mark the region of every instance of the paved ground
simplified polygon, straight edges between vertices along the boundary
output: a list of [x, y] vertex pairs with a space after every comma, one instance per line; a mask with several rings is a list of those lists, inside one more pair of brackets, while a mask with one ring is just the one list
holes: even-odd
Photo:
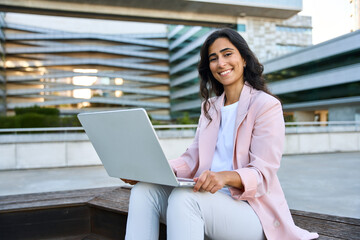
[[316, 154], [306, 155], [302, 155], [286, 156], [283, 158], [282, 165], [278, 173], [281, 183], [288, 201], [289, 207], [295, 209], [341, 216], [360, 218], [360, 151], [353, 153]]
[[[290, 208], [295, 209], [341, 216], [360, 218], [360, 152], [353, 153], [344, 153], [322, 154], [302, 155], [284, 156], [281, 167], [278, 174]], [[63, 168], [30, 170], [0, 171], [0, 195], [6, 195], [53, 191], [79, 189], [122, 185], [123, 183], [118, 179], [108, 177], [106, 172], [102, 166], [94, 166], [92, 167], [85, 167]]]

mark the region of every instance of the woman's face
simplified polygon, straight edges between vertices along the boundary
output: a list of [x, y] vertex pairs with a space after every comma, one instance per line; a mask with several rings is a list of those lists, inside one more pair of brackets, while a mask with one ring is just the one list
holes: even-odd
[[215, 79], [221, 83], [224, 87], [224, 89], [244, 83], [243, 75], [244, 71], [245, 62], [237, 48], [226, 38], [218, 38], [209, 48], [208, 52], [209, 62], [209, 66], [212, 73]]

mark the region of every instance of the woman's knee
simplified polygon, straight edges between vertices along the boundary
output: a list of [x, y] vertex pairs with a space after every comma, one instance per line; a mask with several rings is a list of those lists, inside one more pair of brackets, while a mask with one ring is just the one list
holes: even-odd
[[139, 182], [133, 186], [131, 190], [131, 194], [143, 193], [151, 191], [155, 189], [156, 189], [156, 185], [154, 184], [142, 182]]
[[172, 188], [171, 187], [148, 183], [140, 182], [133, 187], [131, 191], [130, 202], [136, 201], [139, 205], [139, 203], [144, 201], [155, 204], [159, 204], [167, 201], [168, 194], [170, 193]]
[[131, 197], [134, 198], [138, 199], [143, 196], [152, 196], [153, 194], [153, 192], [155, 192], [159, 190], [159, 186], [155, 184], [148, 183], [142, 182], [140, 182], [133, 186], [133, 187], [131, 190]]
[[168, 202], [168, 208], [177, 208], [175, 209], [186, 207], [192, 207], [194, 203], [198, 202], [195, 195], [197, 194], [192, 191], [192, 188], [174, 188], [169, 197]]

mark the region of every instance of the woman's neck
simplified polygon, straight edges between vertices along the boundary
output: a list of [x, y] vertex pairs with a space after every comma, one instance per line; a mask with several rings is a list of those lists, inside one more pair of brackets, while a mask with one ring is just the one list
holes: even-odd
[[238, 101], [240, 97], [241, 92], [244, 85], [244, 83], [242, 83], [235, 86], [232, 86], [224, 87], [225, 97], [225, 101], [224, 106], [230, 105]]

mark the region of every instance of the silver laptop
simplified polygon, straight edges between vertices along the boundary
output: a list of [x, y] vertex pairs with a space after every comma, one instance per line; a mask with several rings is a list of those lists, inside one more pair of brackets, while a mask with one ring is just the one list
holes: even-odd
[[181, 186], [189, 187], [194, 185], [193, 179], [177, 179], [170, 166], [160, 145], [159, 141], [152, 125], [145, 110], [143, 109], [130, 109], [128, 110], [118, 110], [101, 112], [83, 113], [78, 114], [78, 117], [109, 176], [114, 177], [172, 186], [176, 187]]

